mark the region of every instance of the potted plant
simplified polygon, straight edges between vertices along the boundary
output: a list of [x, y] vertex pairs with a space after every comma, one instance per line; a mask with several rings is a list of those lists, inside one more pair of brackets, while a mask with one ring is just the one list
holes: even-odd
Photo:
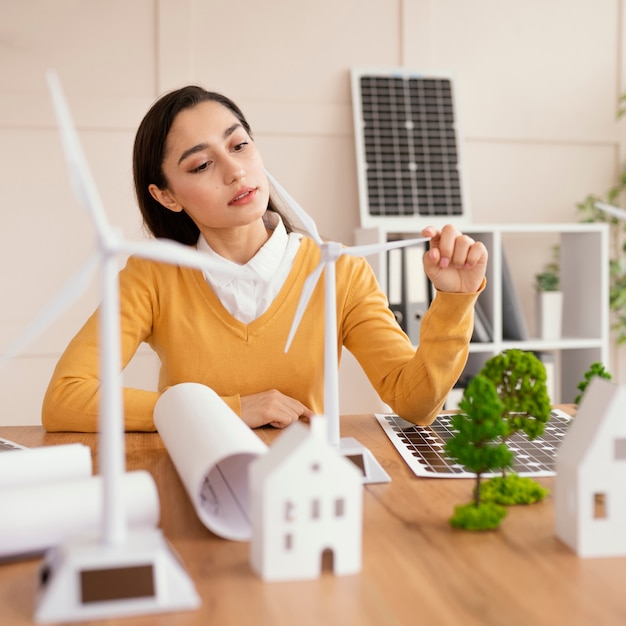
[[560, 282], [560, 246], [556, 244], [553, 248], [553, 259], [543, 267], [543, 271], [535, 275], [535, 284], [536, 298], [535, 305], [538, 336], [544, 339], [557, 339], [561, 337], [563, 298]]

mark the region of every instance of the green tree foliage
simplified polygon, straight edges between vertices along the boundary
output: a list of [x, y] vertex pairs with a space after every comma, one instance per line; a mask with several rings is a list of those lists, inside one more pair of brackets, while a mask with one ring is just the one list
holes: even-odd
[[574, 404], [579, 404], [589, 384], [594, 377], [600, 377], [610, 381], [612, 378], [611, 374], [605, 369], [602, 363], [598, 362], [594, 362], [585, 373], [582, 381], [577, 386], [577, 388], [580, 392], [574, 400]]
[[494, 385], [502, 405], [501, 417], [506, 422], [506, 430], [503, 437], [504, 441], [516, 432], [522, 431], [531, 440], [541, 435], [550, 416], [550, 400], [547, 392], [545, 367], [541, 361], [531, 353], [517, 349], [510, 349], [492, 357], [485, 364], [479, 374], [491, 381]]
[[453, 516], [450, 520], [450, 524], [454, 527], [472, 531], [481, 530], [492, 530], [498, 528], [502, 520], [506, 515], [506, 508], [494, 502], [483, 502], [477, 507], [473, 503], [457, 506]]
[[513, 455], [504, 443], [494, 443], [498, 438], [502, 438], [508, 427], [502, 419], [503, 405], [499, 398], [495, 385], [488, 379], [479, 375], [470, 380], [459, 406], [460, 412], [452, 416], [452, 425], [456, 433], [445, 443], [445, 451], [450, 458], [461, 464], [476, 475], [476, 488], [474, 492], [474, 506], [480, 506], [480, 483], [482, 474], [489, 471], [503, 469], [512, 463]]
[[514, 474], [510, 474], [504, 477], [496, 475], [481, 485], [481, 500], [484, 502], [493, 502], [502, 505], [510, 506], [520, 504], [531, 504], [542, 500], [548, 495], [549, 490], [530, 478], [521, 476]]

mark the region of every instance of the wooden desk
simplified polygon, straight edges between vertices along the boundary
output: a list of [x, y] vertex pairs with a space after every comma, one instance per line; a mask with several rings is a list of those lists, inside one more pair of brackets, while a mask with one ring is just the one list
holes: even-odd
[[[354, 436], [367, 445], [393, 478], [390, 484], [365, 486], [363, 564], [361, 574], [338, 578], [328, 572], [312, 582], [264, 583], [252, 573], [248, 561], [249, 544], [226, 541], [213, 535], [199, 521], [183, 489], [158, 434], [130, 434], [126, 436], [128, 470], [144, 468], [152, 473], [158, 486], [162, 508], [161, 527], [183, 559], [204, 603], [198, 611], [94, 622], [88, 624], [114, 624], [122, 626], [189, 626], [193, 625], [238, 626], [383, 626], [414, 625], [493, 626], [622, 625], [626, 623], [626, 558], [579, 559], [553, 535], [553, 499], [532, 506], [512, 508], [497, 532], [472, 533], [453, 529], [447, 524], [454, 505], [470, 500], [471, 480], [415, 478], [393, 447], [372, 415], [342, 417], [342, 436]], [[32, 623], [38, 559], [0, 565], [0, 625], [11, 626]], [[79, 441], [95, 447], [96, 436], [81, 434], [49, 434], [37, 427], [0, 427], [0, 435], [31, 447]], [[277, 432], [265, 428], [258, 433], [268, 444]], [[540, 480], [550, 488], [551, 479]]]

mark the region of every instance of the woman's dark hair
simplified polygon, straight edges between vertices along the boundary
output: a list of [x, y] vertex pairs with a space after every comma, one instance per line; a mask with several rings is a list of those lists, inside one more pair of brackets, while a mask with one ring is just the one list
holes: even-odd
[[[136, 135], [133, 152], [133, 171], [136, 197], [143, 217], [144, 225], [155, 237], [172, 239], [184, 244], [192, 245], [197, 242], [200, 230], [185, 211], [174, 212], [163, 207], [149, 192], [149, 185], [153, 184], [162, 189], [168, 186], [162, 167], [165, 156], [166, 141], [174, 120], [181, 111], [192, 108], [205, 101], [217, 102], [231, 111], [242, 125], [248, 134], [252, 137], [251, 129], [241, 110], [232, 100], [218, 93], [208, 91], [198, 86], [190, 85], [166, 94], [154, 103], [141, 122]], [[267, 209], [274, 211], [280, 215], [288, 232], [293, 231], [293, 226], [284, 213], [277, 208], [271, 197]]]

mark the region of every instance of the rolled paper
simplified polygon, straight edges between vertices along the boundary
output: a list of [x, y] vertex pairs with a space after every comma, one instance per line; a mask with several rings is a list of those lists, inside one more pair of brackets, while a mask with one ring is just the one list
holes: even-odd
[[11, 450], [0, 453], [0, 488], [19, 485], [77, 478], [85, 478], [92, 475], [92, 458], [90, 448], [85, 445], [77, 443]]
[[251, 539], [251, 526], [249, 516], [249, 495], [248, 466], [250, 462], [267, 451], [267, 446], [211, 388], [197, 383], [182, 383], [169, 388], [157, 401], [154, 412], [154, 422], [198, 516], [204, 525], [214, 533], [227, 539], [244, 541]]
[[[103, 514], [102, 478], [98, 475], [85, 478], [78, 478], [0, 487], [0, 558], [9, 558], [40, 553], [63, 542], [68, 539], [83, 535], [98, 535], [101, 530]], [[121, 496], [128, 526], [132, 528], [156, 527], [160, 514], [158, 492], [151, 474], [146, 471], [134, 471], [123, 474]]]

